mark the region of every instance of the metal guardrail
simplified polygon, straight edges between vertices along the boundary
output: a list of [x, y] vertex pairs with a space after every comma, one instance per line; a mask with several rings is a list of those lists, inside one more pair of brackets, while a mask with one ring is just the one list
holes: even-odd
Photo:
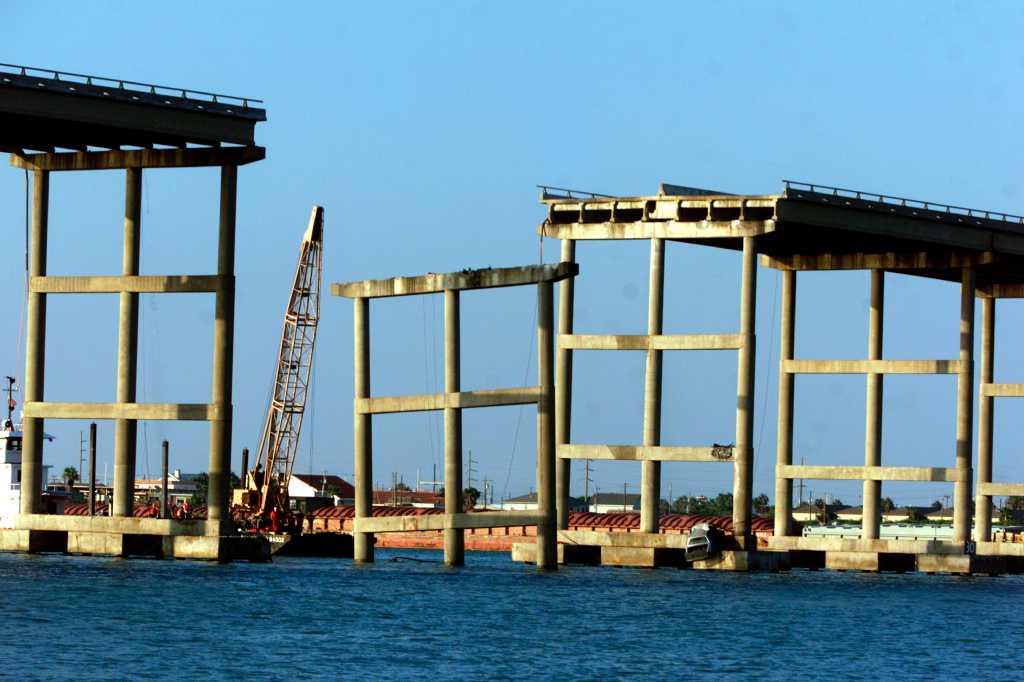
[[537, 188], [541, 189], [544, 195], [547, 196], [553, 191], [563, 193], [564, 198], [616, 198], [612, 195], [604, 194], [558, 187], [542, 185], [536, 185]]
[[0, 72], [9, 69], [15, 69], [14, 74], [29, 77], [43, 77], [58, 81], [68, 81], [96, 87], [114, 86], [122, 90], [133, 90], [132, 86], [140, 87], [149, 94], [179, 97], [188, 100], [209, 101], [215, 103], [240, 103], [244, 108], [248, 108], [250, 103], [263, 104], [262, 100], [249, 97], [243, 97], [176, 87], [112, 78], [19, 65], [0, 63]]
[[836, 197], [842, 197], [864, 201], [873, 201], [886, 205], [920, 209], [973, 218], [983, 218], [989, 220], [997, 220], [1010, 223], [1024, 224], [1024, 216], [969, 208], [875, 193], [791, 180], [783, 180], [786, 189], [804, 190], [812, 193], [830, 195]]

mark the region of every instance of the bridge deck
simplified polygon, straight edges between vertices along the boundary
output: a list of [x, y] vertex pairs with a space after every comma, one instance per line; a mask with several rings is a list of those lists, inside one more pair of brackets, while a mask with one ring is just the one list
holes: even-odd
[[764, 264], [774, 268], [800, 270], [875, 269], [910, 271], [917, 275], [959, 282], [961, 266], [970, 263], [978, 267], [978, 287], [983, 290], [994, 285], [1017, 285], [1024, 282], [1024, 217], [994, 212], [843, 189], [786, 181], [783, 193], [775, 195], [732, 195], [662, 184], [662, 191], [685, 191], [693, 193], [631, 197], [575, 196], [569, 191], [553, 192], [544, 187], [540, 200], [548, 206], [548, 217], [538, 230], [545, 236], [563, 239], [647, 239], [655, 237], [740, 250], [744, 236], [756, 236]]
[[119, 149], [126, 146], [148, 148], [158, 145], [177, 147], [192, 145], [218, 146], [225, 144], [250, 146], [254, 144], [254, 129], [257, 122], [267, 120], [260, 100], [136, 82], [4, 64], [0, 65], [0, 151], [22, 153], [28, 150], [51, 152], [61, 149], [86, 151], [90, 148]]

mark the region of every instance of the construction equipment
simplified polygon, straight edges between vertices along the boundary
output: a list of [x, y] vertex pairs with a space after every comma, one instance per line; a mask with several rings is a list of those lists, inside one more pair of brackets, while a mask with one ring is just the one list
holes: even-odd
[[272, 392], [253, 470], [246, 472], [245, 488], [235, 490], [233, 502], [243, 517], [259, 528], [261, 519], [267, 519], [276, 507], [283, 516], [289, 508], [288, 489], [296, 454], [310, 384], [320, 307], [320, 295], [322, 276], [322, 255], [323, 207], [314, 206], [300, 249], [298, 263], [285, 315]]

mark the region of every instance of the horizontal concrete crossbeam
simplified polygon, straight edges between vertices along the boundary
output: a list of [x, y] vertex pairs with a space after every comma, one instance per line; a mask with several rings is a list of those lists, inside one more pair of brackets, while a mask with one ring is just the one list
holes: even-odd
[[100, 152], [51, 153], [41, 154], [11, 154], [10, 161], [12, 166], [33, 171], [75, 171], [135, 168], [171, 168], [245, 165], [265, 158], [265, 148], [256, 146], [239, 147], [158, 149], [120, 150]]
[[55, 402], [29, 402], [24, 404], [24, 417], [40, 418], [99, 420], [128, 419], [134, 420], [225, 421], [229, 416], [230, 410], [216, 404], [151, 403], [77, 403]]
[[1017, 284], [1005, 283], [998, 283], [996, 284], [986, 284], [977, 286], [977, 295], [982, 298], [1024, 298], [1024, 283]]
[[842, 480], [935, 482], [958, 482], [961, 475], [956, 468], [924, 467], [859, 466], [777, 465], [777, 477], [783, 479]]
[[958, 374], [960, 370], [960, 361], [956, 360], [825, 360], [794, 359], [781, 361], [782, 371], [789, 374]]
[[442, 410], [448, 408], [464, 409], [499, 406], [507, 406], [538, 403], [541, 396], [541, 387], [529, 387], [509, 388], [449, 393], [412, 395], [404, 396], [390, 396], [356, 399], [355, 408], [358, 414], [378, 414]]
[[375, 533], [425, 531], [438, 531], [448, 529], [461, 529], [494, 528], [513, 526], [535, 526], [544, 521], [544, 514], [533, 511], [512, 511], [510, 512], [489, 512], [440, 514], [413, 516], [357, 517], [354, 521], [354, 532], [363, 533]]
[[729, 446], [708, 447], [613, 445], [558, 444], [556, 448], [556, 456], [562, 459], [585, 459], [633, 461], [719, 462], [732, 462], [734, 457], [733, 448]]
[[398, 277], [380, 280], [367, 280], [344, 283], [331, 284], [331, 295], [349, 298], [376, 298], [439, 293], [447, 291], [475, 290], [535, 284], [560, 281], [578, 275], [579, 269], [576, 263], [563, 262], [558, 264], [500, 268], [489, 268], [448, 273], [430, 273], [420, 276]]
[[636, 548], [666, 548], [685, 549], [689, 534], [680, 534], [632, 532], [616, 532], [573, 530], [559, 530], [558, 535], [558, 542], [569, 545], [598, 546], [631, 547]]
[[977, 485], [977, 494], [989, 496], [1024, 496], [1024, 483], [1003, 483], [991, 482], [987, 483], [979, 482]]
[[588, 350], [622, 350], [637, 351], [660, 350], [723, 350], [738, 349], [742, 347], [742, 335], [736, 334], [655, 335], [601, 335], [559, 334], [557, 346], [561, 349]]
[[30, 281], [30, 292], [51, 294], [80, 293], [212, 293], [228, 289], [234, 278], [211, 275], [153, 275], [151, 276], [58, 276], [32, 277]]
[[981, 395], [984, 397], [1024, 397], [1024, 384], [994, 383], [981, 383]]
[[648, 240], [654, 238], [673, 240], [726, 238], [733, 239], [758, 236], [775, 230], [775, 220], [704, 220], [689, 222], [672, 220], [659, 222], [612, 222], [592, 223], [544, 224], [538, 229], [541, 235], [549, 238], [579, 240]]

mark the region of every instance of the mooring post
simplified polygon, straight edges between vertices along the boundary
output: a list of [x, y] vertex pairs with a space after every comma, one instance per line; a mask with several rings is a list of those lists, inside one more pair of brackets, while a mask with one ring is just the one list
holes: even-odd
[[972, 454], [973, 410], [973, 352], [974, 330], [975, 274], [974, 265], [966, 265], [962, 268], [960, 328], [960, 369], [957, 380], [956, 450], [956, 470], [958, 480], [954, 483], [953, 542], [968, 542], [971, 537]]
[[215, 316], [213, 334], [213, 362], [212, 403], [219, 413], [210, 423], [208, 521], [217, 522], [228, 519], [228, 474], [230, 470], [232, 399], [233, 347], [235, 289], [234, 268], [235, 264], [237, 165], [223, 165], [221, 169], [220, 204], [218, 254], [218, 275], [221, 280], [215, 295]]
[[[557, 446], [570, 443], [571, 437], [572, 364], [573, 360], [572, 350], [557, 347], [555, 359], [555, 439], [556, 446], [555, 461], [555, 482], [557, 506], [557, 529], [564, 530], [568, 528], [571, 473], [571, 460], [557, 457]], [[558, 334], [572, 334], [573, 328], [574, 294], [574, 277], [569, 277], [559, 282], [559, 309]], [[561, 262], [575, 262], [575, 240], [565, 238], [561, 243]]]
[[164, 519], [168, 518], [168, 513], [169, 509], [168, 502], [169, 498], [168, 485], [169, 459], [169, 440], [162, 440], [162, 447], [161, 476], [161, 491], [160, 518]]
[[[661, 437], [662, 351], [651, 349], [646, 351], [643, 424], [643, 446], [660, 446]], [[662, 334], [664, 278], [664, 239], [651, 238], [649, 278], [648, 335], [654, 336]], [[657, 533], [659, 529], [661, 462], [645, 460], [642, 464], [641, 477], [641, 509], [640, 532]]]
[[[44, 393], [44, 378], [46, 315], [46, 294], [29, 291], [27, 302], [26, 335], [26, 366], [24, 386], [24, 403], [43, 401]], [[23, 424], [22, 478], [20, 488], [20, 513], [25, 514], [37, 513], [41, 508], [42, 476], [42, 450], [44, 419], [35, 417], [24, 417]], [[33, 171], [32, 190], [31, 239], [29, 269], [29, 277], [46, 276], [48, 216], [49, 171]]]
[[756, 265], [756, 246], [754, 237], [743, 237], [742, 278], [740, 312], [740, 335], [742, 340], [738, 355], [736, 432], [733, 505], [733, 534], [741, 548], [748, 548], [749, 542], [751, 515], [753, 459], [753, 434], [755, 363]]
[[357, 564], [374, 562], [374, 534], [359, 531], [360, 519], [372, 518], [372, 415], [359, 411], [359, 401], [370, 397], [370, 321], [369, 298], [354, 298], [354, 451], [355, 505], [354, 560]]
[[[455, 514], [463, 513], [462, 476], [462, 416], [460, 408], [444, 407], [445, 463], [445, 514], [450, 520]], [[460, 392], [460, 307], [459, 290], [444, 290], [444, 349], [445, 393], [450, 394]], [[464, 529], [448, 527], [447, 523], [444, 532], [444, 563], [449, 566], [458, 566], [464, 564]]]
[[[868, 373], [866, 379], [866, 391], [865, 466], [881, 466], [882, 419], [884, 375], [876, 373]], [[872, 269], [870, 273], [871, 288], [868, 333], [868, 360], [882, 360], [884, 331], [884, 269]], [[862, 539], [878, 539], [881, 519], [879, 506], [881, 494], [881, 481], [866, 480], [863, 482]]]
[[555, 462], [554, 376], [552, 367], [553, 353], [553, 287], [551, 282], [545, 281], [538, 284], [538, 323], [537, 327], [538, 361], [538, 382], [540, 389], [537, 416], [537, 477], [538, 507], [543, 519], [537, 524], [536, 564], [538, 568], [557, 568], [557, 535], [555, 501]]
[[248, 470], [249, 452], [248, 448], [243, 448], [241, 454], [241, 462], [240, 477], [241, 487], [244, 489], [248, 487]]
[[[138, 293], [120, 292], [119, 297], [119, 324], [116, 398], [119, 405], [134, 403], [136, 398], [138, 341]], [[114, 503], [113, 516], [133, 516], [137, 437], [137, 421], [121, 418], [115, 421], [114, 454]], [[139, 275], [140, 258], [142, 168], [127, 168], [126, 173], [126, 183], [123, 237], [122, 274], [126, 276]]]
[[[795, 349], [795, 333], [797, 272], [793, 270], [783, 270], [782, 276], [779, 377], [777, 456], [777, 466], [792, 465], [793, 441], [793, 416], [795, 376], [784, 369], [786, 361], [794, 359]], [[789, 536], [792, 525], [792, 480], [776, 475], [774, 536]]]
[[89, 430], [89, 516], [95, 516], [96, 490], [96, 454], [97, 426], [95, 422], [91, 422]]
[[[981, 392], [979, 408], [978, 443], [979, 444], [977, 480], [978, 485], [992, 482], [994, 398]], [[981, 386], [994, 382], [994, 351], [996, 304], [996, 299], [991, 297], [982, 299], [981, 375], [980, 380]], [[975, 497], [975, 531], [974, 538], [976, 542], [991, 542], [992, 497], [978, 492]]]

